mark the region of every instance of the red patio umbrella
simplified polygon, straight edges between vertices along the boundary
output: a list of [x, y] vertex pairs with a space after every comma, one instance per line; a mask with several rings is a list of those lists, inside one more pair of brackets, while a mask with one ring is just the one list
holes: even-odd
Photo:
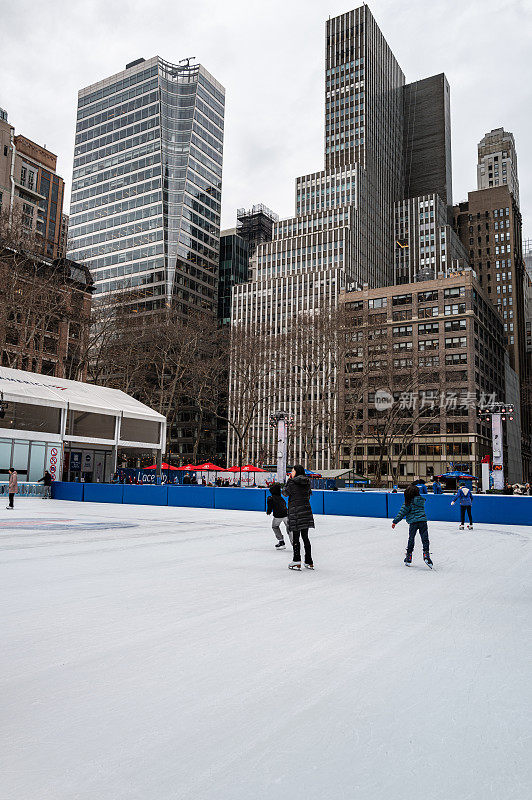
[[200, 471], [226, 471], [225, 468], [222, 468], [215, 465], [209, 462], [200, 465], [194, 468], [197, 470]]
[[193, 471], [198, 469], [199, 468], [194, 466], [194, 465], [189, 464], [187, 465], [176, 468], [177, 470], [184, 471]]
[[[165, 462], [164, 461], [161, 465], [161, 469], [164, 470], [170, 470], [174, 471], [180, 469], [178, 468], [170, 465]], [[157, 464], [146, 467], [143, 467], [143, 469], [147, 469], [151, 470], [153, 469], [157, 469]]]
[[243, 466], [241, 471], [244, 472], [251, 473], [255, 473], [259, 472], [262, 473], [266, 471], [262, 469], [254, 466], [250, 464]]

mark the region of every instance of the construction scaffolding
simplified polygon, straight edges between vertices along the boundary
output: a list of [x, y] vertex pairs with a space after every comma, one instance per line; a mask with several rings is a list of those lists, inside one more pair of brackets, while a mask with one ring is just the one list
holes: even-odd
[[237, 210], [237, 231], [238, 235], [248, 242], [250, 258], [253, 254], [260, 243], [272, 240], [272, 236], [273, 224], [278, 221], [279, 216], [264, 205], [264, 204], [260, 203], [255, 205], [249, 210], [242, 208]]

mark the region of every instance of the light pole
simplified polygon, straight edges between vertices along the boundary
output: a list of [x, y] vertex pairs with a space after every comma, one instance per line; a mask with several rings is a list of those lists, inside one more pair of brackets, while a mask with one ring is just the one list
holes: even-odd
[[493, 488], [497, 490], [503, 490], [505, 483], [504, 477], [503, 456], [502, 422], [513, 421], [514, 408], [513, 404], [494, 403], [488, 407], [479, 409], [479, 416], [482, 421], [491, 422], [492, 434], [492, 458]]
[[293, 422], [292, 417], [286, 412], [282, 411], [278, 411], [270, 414], [270, 425], [277, 429], [277, 482], [284, 483], [286, 479], [287, 461], [287, 442], [288, 426]]

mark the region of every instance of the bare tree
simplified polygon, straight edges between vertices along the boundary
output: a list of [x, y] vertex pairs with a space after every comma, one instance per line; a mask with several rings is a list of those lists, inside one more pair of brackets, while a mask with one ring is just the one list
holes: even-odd
[[235, 325], [231, 328], [230, 349], [230, 381], [227, 411], [221, 409], [217, 412], [220, 419], [227, 422], [229, 431], [236, 441], [236, 448], [239, 467], [250, 457], [250, 431], [259, 413], [273, 394], [275, 373], [279, 368], [280, 341], [259, 327]]

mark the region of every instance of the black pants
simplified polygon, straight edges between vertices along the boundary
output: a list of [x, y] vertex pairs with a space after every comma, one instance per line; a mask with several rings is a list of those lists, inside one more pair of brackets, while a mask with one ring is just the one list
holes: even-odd
[[14, 498], [15, 494], [13, 493], [9, 493], [9, 507], [12, 508], [14, 507]]
[[409, 536], [407, 548], [407, 552], [412, 553], [414, 549], [415, 537], [417, 532], [419, 532], [422, 542], [424, 552], [429, 552], [428, 522], [424, 521], [417, 522], [411, 523], [409, 527]]
[[300, 548], [300, 535], [304, 543], [305, 560], [305, 564], [312, 564], [311, 546], [308, 534], [308, 529], [304, 529], [300, 531], [293, 531], [293, 560], [298, 563], [301, 559]]
[[473, 522], [472, 517], [472, 511], [471, 506], [467, 506], [461, 505], [460, 508], [461, 523], [463, 526], [465, 519], [466, 513], [466, 511], [469, 519], [469, 522], [472, 526]]

